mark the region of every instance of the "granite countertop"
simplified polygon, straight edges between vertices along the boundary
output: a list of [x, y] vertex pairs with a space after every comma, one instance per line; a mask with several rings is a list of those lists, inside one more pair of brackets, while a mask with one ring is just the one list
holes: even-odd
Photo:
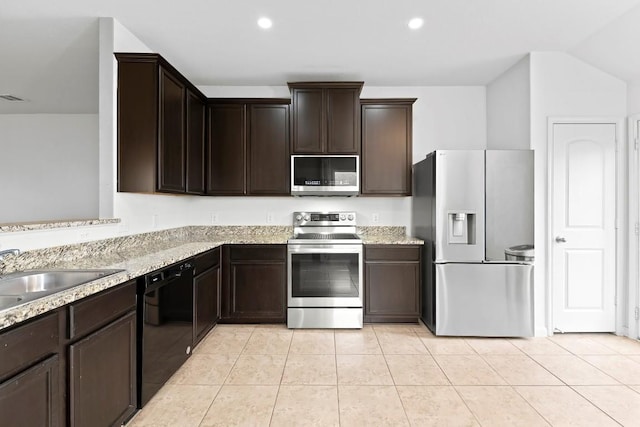
[[380, 235], [378, 236], [362, 236], [363, 244], [368, 245], [383, 245], [381, 244], [390, 245], [420, 245], [424, 244], [424, 241], [410, 236], [381, 235]]
[[40, 221], [25, 223], [16, 223], [0, 224], [0, 233], [7, 232], [18, 232], [62, 228], [68, 228], [88, 226], [98, 225], [115, 224], [119, 223], [121, 219], [115, 218], [109, 219], [86, 219], [70, 220], [48, 221]]
[[[275, 226], [247, 227], [240, 226], [223, 227], [191, 226], [151, 233], [107, 239], [93, 242], [29, 251], [15, 257], [10, 257], [0, 262], [0, 274], [33, 269], [123, 269], [124, 271], [108, 276], [11, 308], [0, 311], [0, 330], [99, 292], [116, 286], [156, 270], [225, 244], [286, 244], [292, 233], [292, 228]], [[387, 244], [410, 245], [423, 244], [421, 240], [405, 236], [403, 227], [364, 227], [359, 230], [364, 244]]]

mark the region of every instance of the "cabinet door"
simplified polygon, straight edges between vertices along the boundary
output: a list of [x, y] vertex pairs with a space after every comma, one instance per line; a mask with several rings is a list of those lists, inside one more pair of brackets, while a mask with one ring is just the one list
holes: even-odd
[[160, 133], [159, 137], [158, 182], [158, 191], [185, 192], [185, 160], [184, 125], [185, 87], [181, 82], [161, 67], [160, 72], [160, 118], [159, 127]]
[[363, 104], [362, 110], [362, 194], [379, 195], [411, 195], [412, 131], [412, 109], [411, 104], [391, 104], [387, 105], [382, 104]]
[[60, 426], [60, 403], [59, 363], [58, 356], [55, 355], [0, 384], [0, 424], [7, 426]]
[[308, 89], [294, 89], [292, 92], [292, 142], [292, 154], [320, 154], [324, 152], [326, 144], [326, 133], [325, 124], [326, 122], [323, 90], [319, 88], [314, 88]]
[[269, 105], [257, 104], [249, 106], [249, 142], [248, 147], [249, 153], [247, 166], [249, 171], [248, 184], [248, 194], [255, 195], [289, 195], [290, 191], [289, 125], [289, 105]]
[[365, 250], [365, 322], [417, 322], [420, 315], [420, 299], [421, 277], [420, 267], [422, 247], [407, 245], [366, 245]]
[[284, 323], [286, 319], [286, 245], [235, 245], [223, 247], [223, 254], [222, 320], [229, 323], [241, 323], [245, 322], [256, 323]]
[[360, 151], [360, 114], [359, 89], [326, 89], [327, 111], [327, 143], [326, 152], [333, 154], [358, 154]]
[[195, 306], [194, 315], [194, 345], [198, 343], [215, 324], [220, 316], [219, 310], [220, 304], [219, 298], [220, 296], [220, 269], [218, 265], [217, 267], [208, 269], [194, 278], [194, 302]]
[[228, 299], [227, 316], [229, 320], [252, 322], [284, 322], [286, 318], [286, 286], [285, 267], [284, 263], [262, 262], [244, 261], [246, 262], [233, 262], [230, 266], [230, 278], [228, 290]]
[[207, 194], [216, 195], [241, 195], [245, 193], [245, 179], [246, 175], [245, 162], [245, 106], [241, 104], [234, 104], [224, 105], [210, 105], [209, 110], [208, 164], [207, 181]]
[[158, 140], [158, 65], [154, 62], [130, 62], [119, 56], [117, 97], [118, 101], [117, 115], [118, 125], [118, 178], [118, 192], [138, 192], [151, 193], [157, 190], [157, 177], [156, 170], [158, 162], [157, 148]]
[[190, 91], [187, 91], [187, 138], [186, 171], [186, 192], [192, 194], [203, 194], [205, 190], [204, 176], [205, 142], [205, 106], [203, 101], [196, 95]]
[[132, 312], [70, 346], [69, 350], [70, 376], [70, 426], [95, 426], [118, 425], [135, 412], [136, 402], [136, 313]]
[[407, 320], [416, 322], [420, 314], [420, 303], [419, 294], [420, 278], [419, 263], [389, 262], [391, 263], [365, 263], [365, 294], [366, 298], [365, 311], [365, 320], [370, 317], [369, 321], [375, 321], [374, 316], [379, 320], [398, 321]]

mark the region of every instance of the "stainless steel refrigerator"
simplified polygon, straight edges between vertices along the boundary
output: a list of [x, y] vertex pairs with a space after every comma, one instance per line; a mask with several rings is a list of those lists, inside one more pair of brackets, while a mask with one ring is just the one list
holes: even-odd
[[503, 336], [522, 337], [534, 335], [533, 307], [534, 296], [533, 277], [534, 200], [533, 167], [533, 150], [436, 150], [413, 167], [412, 234], [425, 241], [425, 254], [423, 263], [422, 320], [437, 335], [462, 336]]

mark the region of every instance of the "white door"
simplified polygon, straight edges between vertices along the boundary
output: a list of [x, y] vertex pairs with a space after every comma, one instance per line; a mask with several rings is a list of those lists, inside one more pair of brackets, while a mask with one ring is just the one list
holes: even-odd
[[616, 278], [615, 266], [616, 164], [616, 124], [576, 123], [554, 123], [552, 137], [553, 146], [552, 225], [552, 258], [553, 318], [554, 328], [564, 332], [615, 332], [615, 300]]

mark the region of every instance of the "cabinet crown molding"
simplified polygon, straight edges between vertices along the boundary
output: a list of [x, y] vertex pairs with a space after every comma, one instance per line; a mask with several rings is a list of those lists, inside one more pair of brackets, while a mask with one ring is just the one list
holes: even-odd
[[324, 89], [344, 89], [349, 88], [356, 89], [360, 92], [364, 84], [364, 81], [342, 81], [320, 82], [314, 81], [312, 82], [288, 82], [287, 84], [290, 90], [297, 89], [311, 88]]

